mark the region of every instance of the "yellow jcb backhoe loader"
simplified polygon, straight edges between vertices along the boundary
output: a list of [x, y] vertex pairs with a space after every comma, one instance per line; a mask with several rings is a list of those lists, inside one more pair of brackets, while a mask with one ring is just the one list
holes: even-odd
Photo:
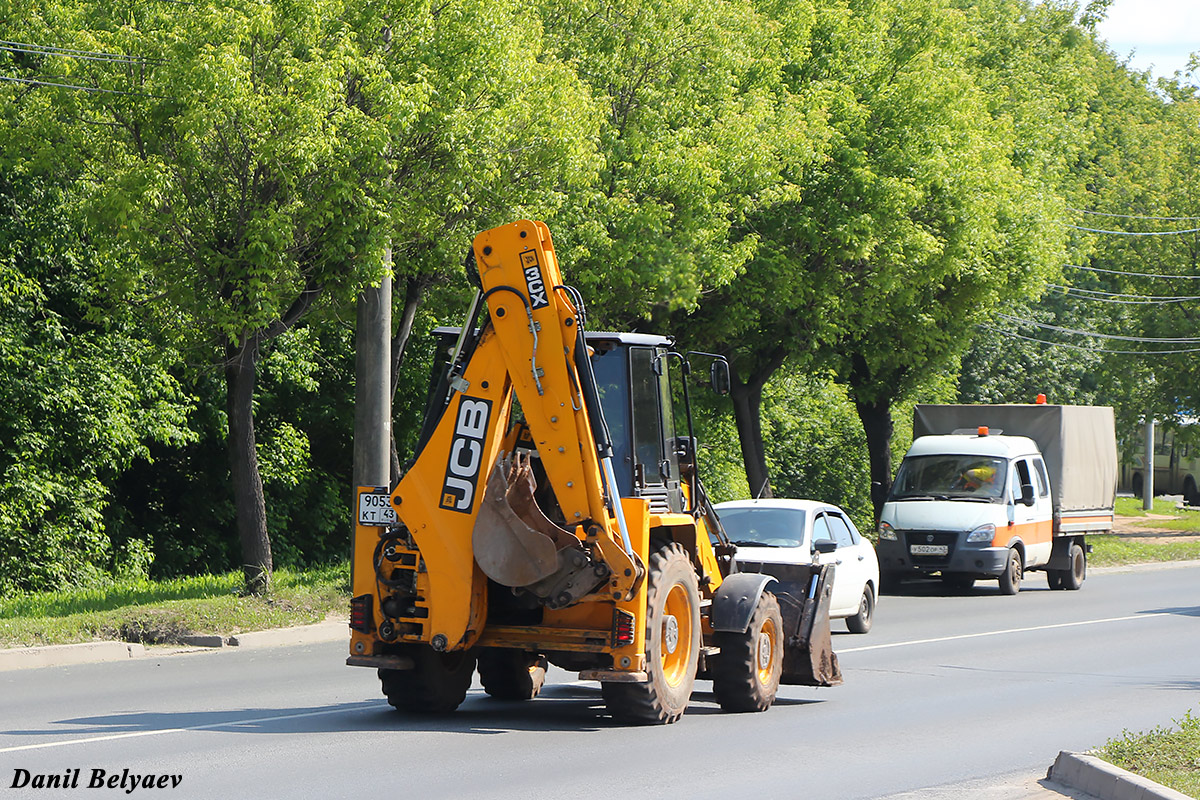
[[[442, 330], [446, 368], [433, 387], [416, 457], [395, 489], [360, 486], [352, 568], [350, 665], [377, 668], [387, 700], [399, 710], [448, 713], [462, 702], [477, 668], [486, 693], [502, 699], [528, 699], [538, 695], [549, 662], [598, 682], [611, 716], [633, 723], [671, 723], [683, 715], [697, 677], [712, 679], [716, 699], [726, 711], [764, 710], [772, 704], [780, 683], [828, 686], [842, 682], [827, 621], [832, 567], [784, 566], [777, 575], [731, 571], [733, 551], [698, 479], [690, 407], [686, 409], [688, 436], [676, 436], [672, 388], [688, 407], [689, 356], [674, 350], [670, 339], [646, 334], [585, 332], [582, 300], [562, 279], [548, 228], [541, 222], [522, 221], [479, 233], [466, 263], [479, 288], [464, 327]], [[714, 356], [710, 373], [715, 388], [728, 390], [728, 365]], [[684, 375], [677, 388], [671, 382], [676, 366]]]

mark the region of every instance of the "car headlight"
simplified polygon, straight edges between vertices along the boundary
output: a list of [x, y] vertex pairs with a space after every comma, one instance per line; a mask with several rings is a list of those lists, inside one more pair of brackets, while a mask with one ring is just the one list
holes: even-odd
[[992, 542], [995, 537], [996, 529], [994, 523], [987, 523], [977, 527], [970, 532], [966, 540], [969, 543], [979, 543], [984, 542], [988, 543]]
[[882, 522], [879, 524], [878, 531], [879, 539], [883, 540], [898, 541], [898, 536], [894, 528], [887, 522]]

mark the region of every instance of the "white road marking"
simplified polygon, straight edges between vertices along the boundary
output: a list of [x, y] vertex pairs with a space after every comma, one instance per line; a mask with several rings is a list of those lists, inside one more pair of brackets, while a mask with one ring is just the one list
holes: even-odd
[[331, 709], [248, 719], [242, 719], [192, 726], [131, 732], [84, 738], [0, 748], [0, 753], [6, 753], [109, 741], [185, 732], [224, 728], [294, 719], [349, 713], [354, 710], [379, 710], [377, 709], [354, 709], [337, 708]]
[[1018, 628], [924, 639], [848, 648], [837, 648], [835, 652], [840, 654], [952, 641], [1055, 629], [1137, 620], [1151, 619], [1157, 617], [1170, 616], [1170, 612], [1154, 612], [1149, 613], [1101, 619]]

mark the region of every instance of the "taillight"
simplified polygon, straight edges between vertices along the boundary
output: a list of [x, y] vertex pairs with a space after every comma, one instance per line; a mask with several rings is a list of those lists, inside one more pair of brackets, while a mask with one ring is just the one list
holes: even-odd
[[369, 633], [373, 626], [373, 599], [371, 595], [365, 594], [360, 596], [352, 598], [350, 606], [350, 619], [349, 626], [354, 630], [364, 633]]
[[630, 645], [634, 642], [635, 634], [635, 617], [632, 613], [619, 609], [614, 610], [612, 637], [612, 644], [614, 648]]

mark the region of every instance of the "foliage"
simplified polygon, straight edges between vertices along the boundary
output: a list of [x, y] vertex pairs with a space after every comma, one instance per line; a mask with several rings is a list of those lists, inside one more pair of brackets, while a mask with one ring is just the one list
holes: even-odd
[[270, 594], [262, 598], [241, 593], [241, 573], [206, 574], [165, 581], [125, 579], [101, 588], [21, 595], [0, 600], [0, 647], [62, 644], [99, 639], [114, 639], [152, 644], [172, 644], [191, 634], [219, 634], [225, 636], [235, 633], [320, 622], [333, 614], [344, 614], [349, 599], [348, 567], [344, 561], [320, 569], [298, 572], [284, 568], [277, 571]]
[[1200, 797], [1200, 718], [1194, 717], [1189, 710], [1181, 719], [1174, 721], [1174, 726], [1159, 726], [1146, 733], [1136, 733], [1126, 730], [1121, 737], [1110, 740], [1094, 752], [1097, 756], [1121, 768], [1139, 775], [1191, 797]]
[[44, 177], [0, 169], [0, 383], [0, 594], [101, 582], [108, 571], [140, 572], [145, 569], [146, 544], [139, 539], [112, 546], [103, 516], [110, 501], [112, 481], [136, 458], [146, 458], [155, 444], [181, 445], [191, 437], [185, 423], [189, 405], [169, 369], [173, 354], [146, 341], [134, 315], [103, 293], [92, 250], [66, 210], [63, 187]]

